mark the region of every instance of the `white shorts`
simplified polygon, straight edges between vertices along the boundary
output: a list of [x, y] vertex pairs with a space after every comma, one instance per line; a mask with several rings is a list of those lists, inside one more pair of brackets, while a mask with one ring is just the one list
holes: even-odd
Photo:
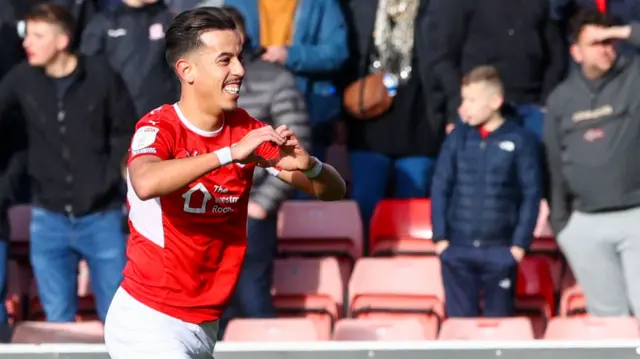
[[200, 324], [188, 323], [157, 311], [137, 301], [123, 289], [119, 288], [116, 293], [109, 308], [105, 323], [105, 340], [109, 355], [113, 359], [212, 359], [218, 330], [218, 321], [207, 322]]

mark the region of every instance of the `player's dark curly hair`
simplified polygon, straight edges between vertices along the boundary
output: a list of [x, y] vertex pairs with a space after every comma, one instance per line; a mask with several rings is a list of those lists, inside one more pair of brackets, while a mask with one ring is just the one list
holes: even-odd
[[581, 9], [571, 18], [570, 23], [570, 34], [572, 42], [577, 42], [581, 33], [584, 28], [589, 25], [593, 25], [605, 27], [609, 27], [614, 25], [615, 23], [612, 17], [595, 9]]
[[205, 32], [213, 30], [236, 30], [236, 24], [233, 18], [220, 8], [214, 7], [200, 7], [195, 9], [183, 12], [178, 15], [174, 18], [165, 35], [165, 56], [168, 63], [173, 67], [180, 58], [186, 54], [199, 48], [202, 44], [199, 37]]

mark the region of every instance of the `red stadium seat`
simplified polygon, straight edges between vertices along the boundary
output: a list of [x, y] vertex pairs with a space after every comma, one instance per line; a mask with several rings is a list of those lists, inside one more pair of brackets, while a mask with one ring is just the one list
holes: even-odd
[[24, 311], [25, 309], [23, 305], [24, 299], [27, 298], [30, 280], [30, 276], [16, 261], [10, 260], [8, 264], [8, 274], [7, 297], [5, 304], [8, 314], [10, 324], [14, 324], [22, 320], [23, 320]]
[[619, 339], [629, 339], [636, 340], [640, 339], [640, 331], [637, 320], [632, 317], [613, 317], [609, 318], [591, 317], [578, 317], [570, 318], [556, 317], [549, 323], [545, 335], [545, 339], [550, 340], [596, 340]]
[[295, 258], [279, 259], [275, 261], [274, 272], [274, 285], [273, 290], [275, 307], [280, 314], [286, 316], [304, 316], [315, 321], [318, 326], [318, 332], [327, 335], [333, 327], [333, 323], [340, 317], [343, 311], [344, 299], [344, 285], [337, 260], [331, 256], [324, 258]]
[[534, 339], [534, 335], [530, 319], [521, 317], [519, 318], [450, 318], [445, 321], [442, 326], [439, 337], [440, 340], [499, 340], [503, 341], [508, 340], [530, 340]]
[[356, 319], [351, 318], [338, 321], [333, 334], [333, 340], [344, 341], [415, 341], [432, 340], [436, 339], [435, 333], [425, 333], [422, 323], [416, 319]]
[[547, 261], [542, 258], [530, 257], [525, 257], [518, 267], [518, 277], [516, 295], [516, 309], [519, 314], [528, 316], [532, 321], [534, 328], [534, 332], [537, 338], [541, 337], [544, 333], [547, 321], [555, 314], [555, 289]]
[[92, 322], [72, 323], [25, 322], [18, 323], [15, 328], [12, 341], [13, 343], [36, 344], [59, 343], [103, 343], [104, 332], [102, 323], [98, 321], [90, 321]]
[[278, 342], [309, 341], [328, 340], [328, 337], [324, 337], [318, 333], [315, 324], [312, 320], [303, 318], [278, 318], [276, 319], [235, 319], [230, 321], [225, 331], [223, 340], [233, 342]]
[[432, 241], [431, 208], [430, 199], [386, 199], [378, 202], [370, 223], [369, 246], [371, 255], [381, 256], [388, 255], [415, 255], [434, 254], [434, 245]]
[[9, 221], [11, 230], [10, 239], [10, 244], [11, 248], [10, 250], [11, 256], [15, 258], [21, 262], [28, 263], [29, 257], [30, 224], [31, 220], [31, 205], [14, 205], [9, 208], [8, 213]]
[[573, 316], [583, 316], [587, 314], [586, 305], [586, 301], [583, 293], [579, 285], [577, 284], [564, 290], [561, 297], [560, 304], [560, 316], [566, 317]]
[[350, 307], [351, 317], [358, 318], [392, 319], [409, 318], [419, 318], [423, 324], [425, 336], [430, 337], [435, 335], [444, 316], [444, 296], [440, 271], [440, 263], [438, 257], [396, 257], [394, 258], [362, 258], [357, 262], [349, 285]]
[[324, 202], [320, 201], [285, 201], [281, 207], [278, 218], [278, 246], [281, 256], [333, 256], [339, 258], [341, 265], [344, 280], [347, 280], [356, 259], [362, 256], [362, 222], [357, 204], [353, 201]]

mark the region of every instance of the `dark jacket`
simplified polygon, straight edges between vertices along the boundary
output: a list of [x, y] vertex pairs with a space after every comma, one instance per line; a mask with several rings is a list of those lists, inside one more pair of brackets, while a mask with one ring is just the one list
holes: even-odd
[[[65, 93], [59, 93], [56, 86], [61, 79], [53, 79], [47, 76], [43, 69], [31, 67], [26, 63], [18, 64], [0, 83], [0, 111], [14, 104], [20, 105], [25, 118], [29, 142], [28, 151], [28, 164], [35, 204], [55, 212], [64, 212], [78, 216], [122, 205], [121, 176], [120, 166], [126, 153], [137, 118], [128, 93], [120, 77], [112, 71], [104, 59], [79, 56], [77, 69], [69, 78], [68, 88]], [[1, 117], [0, 121], [12, 119]]]
[[142, 117], [150, 111], [162, 105], [176, 102], [178, 98], [178, 82], [177, 78], [165, 59], [164, 36], [173, 16], [162, 0], [156, 3], [139, 8], [133, 8], [124, 4], [108, 9], [94, 17], [87, 27], [83, 35], [81, 43], [81, 51], [88, 55], [104, 55], [108, 60], [112, 68], [119, 72], [126, 84], [135, 104], [138, 117]]
[[[284, 124], [293, 131], [303, 146], [309, 150], [311, 137], [309, 117], [306, 111], [304, 96], [299, 92], [293, 75], [281, 66], [262, 61], [255, 57], [249, 58], [244, 63], [246, 72], [240, 91], [239, 106], [244, 109], [253, 117], [276, 128]], [[253, 185], [251, 190], [250, 201], [258, 203], [262, 207], [271, 215], [275, 215], [281, 203], [289, 197], [292, 192], [292, 187], [270, 174], [265, 169], [257, 167], [254, 172]]]
[[437, 162], [431, 193], [433, 233], [435, 240], [449, 240], [452, 245], [481, 247], [488, 246], [518, 246], [527, 249], [533, 238], [533, 231], [536, 225], [541, 197], [541, 176], [539, 142], [530, 132], [522, 128], [515, 121], [508, 120], [484, 140], [477, 129], [464, 124], [457, 126], [446, 139]]
[[[414, 30], [413, 65], [411, 79], [408, 83], [399, 87], [390, 111], [377, 118], [365, 121], [348, 119], [349, 145], [350, 149], [370, 151], [400, 157], [421, 155], [436, 156], [444, 138], [445, 120], [441, 108], [445, 102], [442, 93], [430, 90], [434, 84], [433, 72], [428, 63], [430, 45], [427, 41], [427, 12], [428, 0], [422, 0], [416, 18]], [[370, 59], [374, 50], [372, 36], [377, 8], [377, 1], [363, 0], [350, 0], [345, 15], [350, 25], [350, 57], [342, 77], [344, 86], [369, 74]]]
[[460, 83], [463, 76], [474, 68], [481, 65], [494, 65], [499, 71], [504, 83], [508, 101], [520, 104], [543, 104], [547, 96], [565, 75], [566, 61], [566, 42], [558, 25], [549, 17], [549, 0], [431, 0], [429, 17], [432, 37], [431, 56], [434, 63], [434, 70], [443, 86], [448, 100], [447, 110], [449, 121], [454, 121], [457, 117], [457, 111], [460, 101]]
[[[614, 68], [602, 79], [591, 81], [586, 79], [578, 68], [549, 96], [545, 121], [544, 138], [551, 177], [551, 194], [550, 203], [552, 228], [559, 233], [568, 221], [573, 209], [588, 213], [618, 210], [640, 206], [640, 116], [640, 58], [636, 56], [619, 58]], [[640, 47], [640, 24], [633, 24], [629, 43]]]

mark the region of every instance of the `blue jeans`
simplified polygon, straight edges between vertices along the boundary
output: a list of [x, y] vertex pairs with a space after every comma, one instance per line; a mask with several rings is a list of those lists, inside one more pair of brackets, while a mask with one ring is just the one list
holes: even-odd
[[110, 210], [80, 217], [70, 217], [62, 213], [52, 212], [42, 208], [33, 207], [30, 227], [31, 245], [30, 258], [36, 280], [39, 296], [48, 321], [53, 322], [74, 322], [78, 310], [77, 287], [78, 265], [80, 259], [84, 258], [89, 266], [91, 285], [95, 297], [98, 316], [104, 322], [111, 301], [122, 280], [122, 274], [126, 261], [126, 239], [121, 229], [122, 214], [120, 210]]
[[230, 305], [225, 311], [221, 320], [219, 331], [221, 336], [229, 321], [234, 318], [272, 318], [276, 316], [276, 312], [271, 295], [271, 290], [273, 278], [273, 269], [275, 257], [277, 250], [277, 219], [274, 215], [261, 220], [249, 218], [247, 224], [247, 249], [241, 273]]
[[435, 158], [424, 156], [416, 156], [399, 158], [395, 159], [379, 153], [364, 151], [350, 151], [349, 156], [352, 180], [352, 198], [358, 203], [363, 221], [365, 238], [367, 238], [370, 220], [378, 202], [385, 197], [389, 183], [393, 178], [393, 198], [423, 198], [428, 196], [435, 163]]

